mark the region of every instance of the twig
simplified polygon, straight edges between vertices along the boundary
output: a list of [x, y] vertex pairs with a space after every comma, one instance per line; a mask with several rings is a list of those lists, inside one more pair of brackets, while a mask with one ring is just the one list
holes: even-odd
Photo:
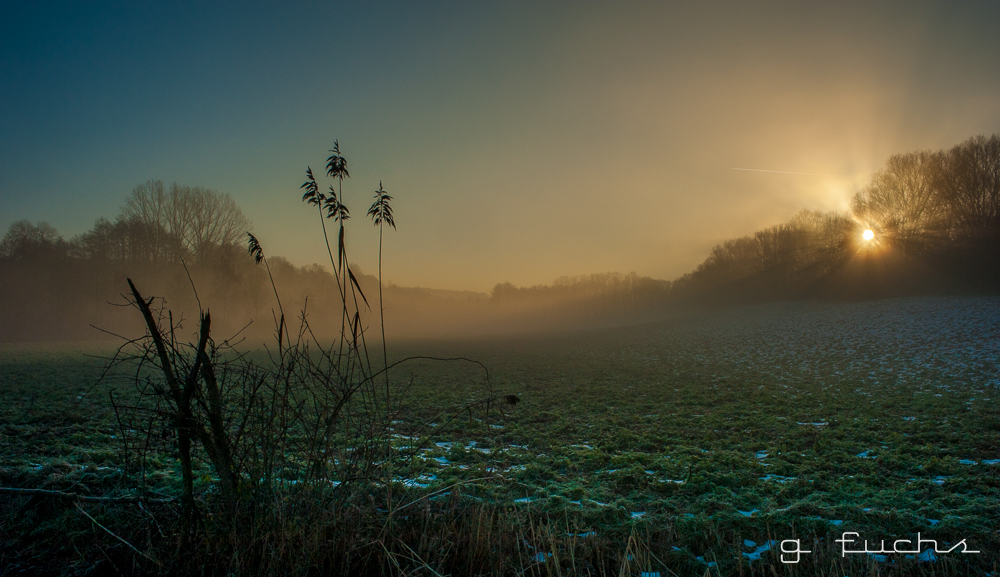
[[200, 314], [204, 315], [204, 310], [201, 302], [194, 282], [186, 265], [183, 258], [181, 258], [181, 264], [184, 269], [186, 274], [199, 307]]
[[390, 560], [400, 573], [401, 575], [405, 575], [406, 573], [400, 566], [398, 562], [395, 558], [395, 555], [391, 552], [385, 547], [384, 543], [380, 542], [380, 544]]
[[161, 563], [137, 549], [137, 548], [109, 530], [101, 524], [84, 510], [80, 507], [79, 503], [75, 503], [75, 505], [79, 511], [89, 519], [98, 527], [102, 529], [110, 535], [114, 537], [140, 555], [162, 567]]
[[429, 566], [429, 564], [422, 559], [415, 551], [405, 543], [400, 540], [399, 543], [401, 544], [408, 550], [413, 554], [414, 558], [410, 558], [410, 561], [414, 561], [418, 562], [423, 565], [423, 567], [439, 577], [443, 577], [442, 575]]

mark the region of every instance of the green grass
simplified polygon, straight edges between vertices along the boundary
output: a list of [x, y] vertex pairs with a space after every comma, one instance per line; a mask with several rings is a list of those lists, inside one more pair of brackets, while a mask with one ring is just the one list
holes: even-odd
[[[869, 571], [995, 574], [1000, 548], [1000, 464], [983, 463], [1000, 458], [1000, 417], [996, 409], [1000, 372], [1000, 299], [928, 298], [853, 304], [790, 304], [761, 306], [591, 333], [455, 342], [396, 343], [389, 357], [419, 354], [474, 357], [490, 367], [493, 391], [518, 395], [522, 402], [505, 410], [505, 418], [455, 409], [490, 392], [479, 368], [459, 363], [413, 362], [393, 372], [396, 387], [411, 383], [392, 431], [399, 452], [415, 451], [413, 461], [398, 464], [397, 488], [413, 500], [428, 494], [399, 518], [401, 536], [412, 530], [414, 555], [386, 555], [405, 565], [455, 569], [462, 554], [453, 546], [432, 548], [425, 540], [488, 527], [491, 541], [517, 561], [481, 569], [485, 572], [632, 572], [748, 574], [788, 570], [771, 550], [755, 561], [744, 556], [766, 541], [797, 538], [811, 551], [796, 568], [799, 573], [854, 575]], [[3, 485], [103, 493], [122, 464], [116, 421], [107, 399], [110, 386], [127, 395], [122, 381], [89, 389], [101, 367], [75, 351], [53, 353], [21, 347], [1, 351], [3, 435], [0, 453]], [[964, 538], [979, 555], [944, 555], [934, 564], [894, 557], [882, 563], [863, 555], [842, 556], [833, 541], [849, 530], [874, 541], [921, 537], [952, 543]], [[168, 451], [151, 457], [148, 483], [165, 494], [176, 491], [176, 468]], [[201, 492], [211, 490], [211, 472], [202, 466]], [[70, 533], [81, 521], [60, 516]], [[483, 547], [470, 536], [462, 547]], [[24, 537], [6, 532], [7, 544]], [[23, 520], [16, 531], [32, 530]]]

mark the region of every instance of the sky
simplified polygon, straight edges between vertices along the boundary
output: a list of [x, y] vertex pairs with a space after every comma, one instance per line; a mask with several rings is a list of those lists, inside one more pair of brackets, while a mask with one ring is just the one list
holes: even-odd
[[249, 219], [266, 252], [302, 265], [328, 262], [317, 214], [299, 200], [307, 164], [320, 174], [335, 139], [349, 163], [343, 198], [355, 217], [348, 222], [348, 246], [354, 263], [367, 273], [377, 269], [378, 232], [364, 215], [380, 182], [392, 196], [398, 230], [385, 231], [383, 277], [399, 285], [489, 291], [496, 283], [543, 284], [561, 277], [620, 270], [669, 280], [691, 271], [718, 242], [786, 221], [800, 210], [847, 210], [850, 198], [893, 153], [946, 149], [974, 135], [1000, 133], [1000, 4], [993, 2], [498, 2], [298, 3], [0, 2], [0, 232], [19, 219], [50, 222], [67, 240], [91, 228], [99, 216], [113, 220], [131, 189], [148, 180], [207, 187], [232, 195]]

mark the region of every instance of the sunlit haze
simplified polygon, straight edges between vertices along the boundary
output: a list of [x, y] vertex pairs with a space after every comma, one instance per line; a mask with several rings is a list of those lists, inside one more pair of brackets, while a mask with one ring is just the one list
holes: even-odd
[[398, 230], [385, 232], [384, 278], [399, 285], [484, 291], [505, 280], [520, 286], [552, 282], [554, 278], [615, 270], [670, 280], [696, 267], [715, 243], [785, 221], [802, 209], [847, 211], [851, 197], [893, 153], [950, 147], [974, 135], [1000, 133], [1000, 5], [993, 3], [553, 3], [514, 2], [261, 5], [145, 3], [120, 6], [7, 2], [0, 15], [0, 231], [20, 219], [47, 221], [67, 239], [91, 228], [98, 217], [114, 218], [129, 191], [150, 179], [209, 188], [233, 195], [268, 252], [300, 264], [329, 263], [316, 214], [299, 201], [307, 164], [320, 174], [335, 138], [349, 162], [350, 178], [344, 182], [352, 259], [367, 273], [377, 268], [378, 233], [364, 214], [380, 181], [393, 198]]

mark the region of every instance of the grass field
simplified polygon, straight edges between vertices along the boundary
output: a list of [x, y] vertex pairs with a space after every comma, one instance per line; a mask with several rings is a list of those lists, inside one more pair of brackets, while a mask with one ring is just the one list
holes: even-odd
[[[489, 507], [517, 537], [510, 574], [771, 574], [771, 570], [834, 575], [906, 573], [1000, 575], [1000, 412], [1000, 298], [937, 297], [854, 303], [785, 303], [685, 316], [646, 325], [580, 333], [455, 342], [395, 343], [390, 358], [413, 354], [480, 359], [490, 370], [489, 386], [478, 366], [460, 362], [413, 361], [394, 370], [395, 386], [410, 383], [402, 411], [391, 426], [398, 452], [417, 455], [400, 468], [396, 484], [427, 513]], [[103, 367], [98, 347], [63, 348], [17, 345], [0, 351], [1, 485], [103, 494], [119, 484], [122, 453], [108, 389], [127, 395], [127, 375], [93, 386]], [[74, 508], [43, 523], [25, 512], [26, 498], [0, 494], [4, 503], [4, 567], [27, 567], [25, 555], [15, 549], [63, 530], [72, 539], [100, 538]], [[901, 539], [936, 539], [939, 553], [843, 554], [836, 538], [853, 531], [873, 546]], [[488, 394], [517, 394], [521, 401], [490, 420], [455, 408]], [[148, 486], [166, 496], [177, 490], [176, 466], [168, 453], [150, 464]], [[797, 565], [779, 562], [779, 541], [798, 538], [805, 553]], [[210, 491], [212, 474], [203, 466], [199, 490]], [[941, 553], [964, 539], [971, 553]]]

